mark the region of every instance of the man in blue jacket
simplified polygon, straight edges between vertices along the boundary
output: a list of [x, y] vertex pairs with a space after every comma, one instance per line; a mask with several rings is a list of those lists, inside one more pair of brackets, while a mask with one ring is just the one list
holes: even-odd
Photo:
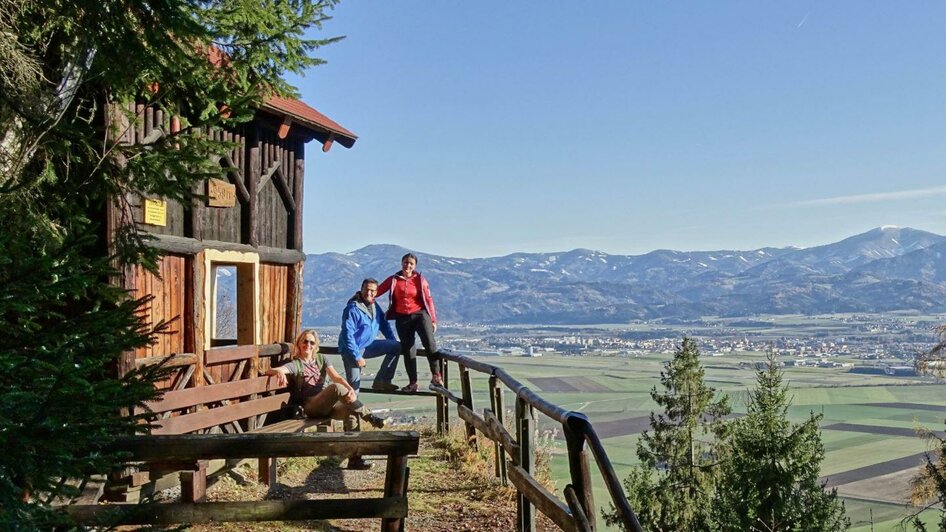
[[[389, 391], [396, 390], [397, 386], [391, 382], [395, 372], [400, 351], [400, 344], [384, 315], [384, 312], [375, 300], [378, 283], [375, 279], [369, 278], [362, 281], [361, 290], [350, 299], [343, 312], [341, 331], [338, 342], [338, 348], [343, 360], [346, 378], [357, 394], [360, 389], [361, 371], [366, 365], [365, 359], [385, 356], [371, 388]], [[349, 458], [348, 469], [367, 469], [372, 466], [357, 455]], [[352, 416], [345, 420], [345, 431], [359, 430], [358, 418]], [[377, 338], [379, 331], [385, 339]]]
[[[397, 339], [379, 304], [375, 300], [378, 283], [375, 279], [369, 278], [362, 281], [361, 290], [349, 300], [343, 312], [341, 331], [338, 343], [338, 349], [342, 356], [347, 379], [357, 393], [360, 389], [361, 370], [366, 364], [365, 359], [385, 356], [371, 388], [392, 391], [398, 389], [391, 382], [395, 372], [400, 351], [400, 343]], [[377, 339], [379, 331], [385, 339]]]

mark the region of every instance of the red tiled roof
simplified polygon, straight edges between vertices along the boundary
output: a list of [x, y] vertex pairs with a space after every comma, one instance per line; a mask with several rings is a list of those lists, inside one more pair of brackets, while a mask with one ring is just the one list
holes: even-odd
[[294, 123], [300, 124], [311, 129], [327, 131], [335, 135], [335, 140], [347, 148], [351, 148], [357, 139], [356, 135], [307, 104], [300, 100], [284, 98], [277, 96], [272, 96], [261, 106], [265, 110], [292, 117]]
[[[300, 100], [284, 98], [277, 96], [272, 96], [261, 106], [264, 110], [291, 117], [294, 122], [317, 131], [325, 131], [335, 135], [335, 140], [347, 148], [351, 148], [357, 139], [356, 135], [307, 104]], [[209, 60], [217, 67], [225, 66], [229, 60], [228, 54], [216, 46], [209, 46], [208, 51]]]

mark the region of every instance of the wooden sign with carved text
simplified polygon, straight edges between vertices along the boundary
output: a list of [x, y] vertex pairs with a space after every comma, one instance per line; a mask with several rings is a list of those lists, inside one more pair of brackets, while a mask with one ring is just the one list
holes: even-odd
[[222, 180], [210, 178], [207, 182], [207, 186], [208, 206], [213, 207], [231, 207], [235, 206], [236, 200], [236, 196], [235, 185]]

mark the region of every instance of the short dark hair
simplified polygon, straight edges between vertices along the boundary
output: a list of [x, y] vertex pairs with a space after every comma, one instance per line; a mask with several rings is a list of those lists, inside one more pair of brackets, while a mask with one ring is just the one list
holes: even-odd
[[418, 262], [418, 259], [416, 255], [410, 252], [406, 254], [401, 258], [401, 262], [405, 261], [407, 259], [413, 259], [415, 263], [415, 266]]
[[376, 286], [379, 284], [377, 280], [369, 277], [364, 279], [361, 284], [361, 288], [364, 289], [364, 287], [368, 284], [375, 284]]

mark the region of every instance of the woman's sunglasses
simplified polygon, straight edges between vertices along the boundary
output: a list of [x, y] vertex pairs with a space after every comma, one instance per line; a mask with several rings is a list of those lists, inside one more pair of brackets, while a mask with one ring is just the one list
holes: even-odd
[[301, 343], [308, 345], [314, 345], [312, 346], [318, 345], [318, 342], [313, 340], [305, 340]]

